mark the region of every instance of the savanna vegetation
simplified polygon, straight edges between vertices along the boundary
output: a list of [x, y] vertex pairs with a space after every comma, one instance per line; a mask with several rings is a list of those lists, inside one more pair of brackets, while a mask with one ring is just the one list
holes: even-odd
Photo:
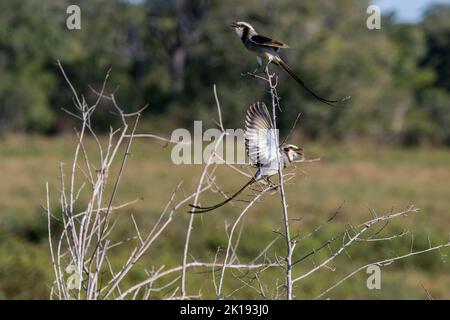
[[[288, 172], [297, 172], [297, 178], [286, 186], [291, 218], [301, 220], [293, 224], [293, 232], [303, 236], [325, 221], [341, 206], [340, 212], [333, 222], [314, 236], [302, 242], [299, 254], [307, 252], [346, 228], [347, 224], [365, 221], [370, 217], [369, 207], [380, 213], [400, 210], [412, 204], [422, 209], [417, 216], [399, 220], [388, 227], [381, 235], [397, 235], [407, 228], [410, 233], [395, 241], [357, 245], [333, 265], [338, 271], [322, 272], [319, 276], [297, 285], [296, 298], [313, 298], [326, 286], [365, 263], [382, 258], [410, 252], [412, 239], [416, 250], [429, 247], [428, 236], [434, 245], [448, 240], [450, 198], [448, 194], [450, 175], [448, 168], [450, 154], [449, 150], [423, 149], [399, 150], [395, 148], [363, 145], [328, 144], [304, 142], [309, 157], [322, 157], [320, 162], [300, 165]], [[47, 238], [46, 214], [41, 205], [45, 205], [45, 181], [49, 181], [50, 192], [54, 197], [51, 207], [58, 208], [59, 177], [59, 161], [70, 167], [76, 137], [70, 136], [49, 138], [17, 136], [1, 141], [0, 154], [4, 174], [0, 182], [1, 239], [0, 244], [0, 290], [2, 298], [48, 298], [53, 276]], [[117, 241], [134, 233], [129, 214], [133, 214], [143, 231], [152, 226], [177, 183], [182, 180], [185, 193], [193, 192], [201, 169], [201, 165], [179, 166], [170, 163], [170, 148], [163, 148], [150, 140], [136, 140], [122, 182], [118, 203], [141, 199], [127, 209], [119, 212]], [[423, 299], [427, 297], [422, 285], [436, 298], [449, 298], [448, 249], [411, 258], [384, 268], [382, 276], [382, 290], [367, 290], [365, 283], [367, 275], [363, 272], [331, 294], [331, 298], [404, 298]], [[272, 232], [281, 226], [278, 195], [266, 195], [249, 212], [244, 223], [243, 237], [240, 243], [241, 259], [252, 259], [261, 249], [261, 244], [270, 242], [276, 235]], [[225, 206], [215, 213], [196, 220], [195, 233], [191, 245], [191, 253], [199, 259], [212, 260], [217, 246], [225, 246], [226, 240], [223, 221], [233, 222], [242, 204], [237, 207]], [[140, 267], [148, 268], [152, 265], [180, 265], [188, 216], [187, 207], [175, 214], [174, 221], [161, 238], [154, 249], [159, 254], [142, 260]], [[201, 288], [206, 297], [215, 298], [209, 274], [194, 270], [188, 281], [191, 292]], [[241, 186], [245, 179], [226, 168], [220, 168], [217, 180], [225, 191], [231, 192]], [[113, 253], [117, 263], [127, 257], [127, 250], [119, 248]], [[135, 282], [146, 277], [144, 273], [134, 272], [128, 281]], [[237, 297], [255, 298], [255, 291], [243, 290]], [[227, 283], [225, 291], [235, 287], [237, 283]], [[274, 249], [283, 252], [283, 245], [280, 241]], [[309, 259], [301, 269], [310, 267], [313, 262]]]
[[[448, 112], [450, 67], [449, 57], [450, 7], [445, 5], [430, 7], [423, 20], [413, 25], [396, 23], [392, 15], [384, 13], [381, 30], [368, 30], [366, 25], [368, 1], [351, 0], [339, 1], [299, 1], [291, 0], [269, 1], [158, 1], [75, 1], [82, 8], [81, 30], [66, 30], [66, 7], [74, 1], [36, 1], [16, 0], [1, 2], [0, 7], [0, 132], [26, 132], [57, 133], [72, 130], [72, 122], [59, 110], [70, 101], [70, 93], [55, 65], [56, 58], [63, 62], [70, 79], [81, 86], [87, 99], [93, 95], [87, 86], [100, 87], [107, 69], [112, 68], [109, 91], [117, 90], [116, 95], [128, 110], [150, 103], [145, 119], [152, 128], [159, 130], [182, 125], [190, 126], [193, 119], [211, 119], [214, 109], [211, 105], [211, 85], [216, 82], [220, 87], [223, 103], [228, 106], [224, 121], [230, 127], [241, 126], [242, 109], [265, 94], [255, 83], [240, 74], [255, 69], [255, 59], [247, 51], [236, 50], [241, 45], [229, 25], [234, 20], [249, 20], [263, 34], [268, 34], [287, 42], [293, 49], [285, 52], [285, 59], [309, 85], [326, 97], [353, 96], [346, 108], [329, 108], [321, 106], [294, 82], [284, 76], [280, 94], [286, 107], [282, 115], [280, 128], [290, 127], [290, 119], [302, 111], [305, 120], [299, 130], [311, 138], [326, 138], [336, 140], [350, 140], [365, 136], [379, 142], [413, 145], [424, 143], [448, 145], [450, 122]], [[97, 125], [108, 129], [108, 113], [96, 118]]]
[[[385, 235], [403, 235], [393, 241], [357, 245], [336, 260], [330, 269], [294, 286], [297, 299], [314, 298], [326, 287], [367, 262], [397, 255], [448, 241], [450, 218], [450, 148], [450, 7], [445, 5], [432, 6], [418, 24], [398, 24], [392, 14], [383, 13], [382, 30], [367, 30], [366, 25], [368, 1], [353, 0], [210, 1], [204, 0], [182, 1], [89, 1], [0, 1], [0, 161], [2, 168], [0, 183], [0, 298], [47, 298], [54, 278], [49, 252], [47, 227], [45, 181], [49, 182], [53, 208], [58, 206], [60, 163], [70, 166], [77, 139], [73, 129], [80, 124], [62, 110], [73, 108], [72, 94], [55, 63], [59, 58], [71, 80], [87, 101], [95, 100], [95, 93], [87, 87], [101, 88], [106, 72], [112, 68], [105, 92], [114, 92], [119, 104], [129, 113], [149, 103], [140, 121], [139, 131], [169, 136], [172, 129], [180, 127], [192, 128], [192, 120], [204, 120], [204, 126], [215, 126], [216, 111], [212, 86], [217, 84], [226, 128], [241, 128], [246, 107], [257, 100], [268, 100], [267, 91], [253, 79], [240, 75], [257, 67], [254, 57], [245, 52], [228, 24], [235, 19], [251, 21], [260, 32], [282, 39], [292, 47], [284, 56], [293, 69], [325, 97], [353, 96], [345, 107], [331, 108], [316, 101], [280, 72], [279, 93], [282, 99], [279, 127], [286, 135], [298, 113], [302, 114], [291, 140], [304, 148], [308, 158], [321, 157], [318, 162], [300, 164], [295, 168], [296, 178], [286, 185], [293, 233], [302, 236], [313, 230], [338, 210], [336, 218], [313, 236], [304, 240], [297, 250], [307, 252], [354, 223], [370, 218], [369, 207], [381, 214], [414, 205], [422, 210], [416, 217], [390, 223]], [[115, 240], [122, 240], [130, 235], [132, 213], [142, 228], [151, 227], [179, 181], [183, 181], [183, 191], [194, 192], [201, 169], [200, 165], [176, 166], [170, 160], [171, 148], [151, 139], [135, 139], [121, 185], [119, 201], [139, 200], [130, 207], [113, 213], [119, 217]], [[426, 299], [430, 293], [433, 298], [450, 298], [448, 248], [396, 262], [383, 269], [382, 290], [366, 290], [364, 271], [329, 294], [330, 298]], [[241, 257], [251, 259], [282, 225], [278, 196], [273, 193], [264, 195], [245, 218], [239, 251]], [[188, 216], [181, 210], [153, 249], [158, 253], [139, 262], [142, 268], [132, 272], [125, 283], [133, 283], [146, 277], [145, 269], [153, 265], [180, 265]], [[223, 222], [236, 218], [237, 206], [225, 206], [213, 214], [196, 220], [190, 254], [205, 261], [214, 259], [215, 249], [227, 242]], [[188, 281], [190, 292], [201, 290], [203, 297], [215, 298], [209, 273], [193, 270]], [[217, 181], [226, 193], [235, 190], [243, 184], [241, 176], [222, 166], [217, 172]], [[75, 3], [82, 8], [82, 30], [68, 31], [65, 25], [67, 5]], [[106, 134], [116, 119], [101, 103], [92, 122], [95, 129]], [[117, 246], [111, 265], [118, 267], [127, 254], [126, 247]], [[252, 289], [245, 288], [237, 293], [236, 298], [259, 298]], [[267, 271], [263, 280], [270, 284], [277, 271]], [[299, 269], [304, 271], [316, 262], [308, 258]], [[225, 282], [226, 291], [236, 287], [236, 279]], [[282, 252], [282, 243], [277, 243], [272, 250]], [[87, 148], [96, 148], [91, 140]]]

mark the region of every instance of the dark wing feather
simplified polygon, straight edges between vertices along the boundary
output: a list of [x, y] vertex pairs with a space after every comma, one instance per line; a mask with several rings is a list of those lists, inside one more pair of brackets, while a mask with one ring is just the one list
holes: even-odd
[[282, 42], [277, 40], [273, 39], [260, 35], [255, 35], [251, 37], [250, 36], [250, 40], [256, 44], [266, 46], [277, 48], [289, 48], [289, 46]]

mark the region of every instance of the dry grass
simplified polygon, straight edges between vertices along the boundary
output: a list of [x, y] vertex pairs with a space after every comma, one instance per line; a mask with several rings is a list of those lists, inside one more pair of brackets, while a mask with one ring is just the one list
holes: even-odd
[[[450, 227], [450, 172], [447, 167], [450, 162], [450, 151], [429, 149], [381, 149], [375, 146], [359, 145], [324, 145], [307, 141], [303, 145], [309, 158], [321, 157], [321, 162], [297, 166], [297, 179], [288, 184], [286, 190], [291, 218], [299, 218], [297, 231], [303, 233], [324, 220], [338, 207], [343, 205], [341, 213], [333, 226], [317, 239], [303, 243], [304, 250], [319, 243], [333, 232], [338, 231], [349, 221], [361, 221], [368, 217], [368, 206], [381, 213], [413, 204], [422, 209], [419, 219], [403, 222], [409, 226], [419, 242], [430, 233], [430, 238], [445, 241]], [[3, 282], [0, 286], [0, 297], [22, 297], [45, 298], [45, 287], [51, 280], [51, 264], [38, 266], [39, 273], [28, 281], [34, 281], [29, 290], [24, 290], [20, 270], [12, 271], [12, 266], [31, 252], [37, 255], [36, 261], [48, 261], [48, 247], [36, 236], [30, 237], [24, 230], [32, 230], [45, 222], [40, 206], [45, 201], [45, 181], [59, 175], [59, 161], [70, 161], [72, 147], [77, 139], [73, 136], [51, 138], [20, 136], [9, 136], [0, 141], [0, 160], [2, 164], [2, 178], [0, 182], [0, 219], [3, 244], [0, 253], [0, 276]], [[174, 166], [170, 160], [170, 148], [162, 148], [151, 140], [136, 140], [120, 190], [120, 198], [122, 202], [140, 197], [144, 199], [122, 214], [127, 215], [132, 211], [143, 226], [149, 225], [166, 202], [167, 196], [182, 179], [187, 193], [193, 192], [202, 166]], [[438, 254], [431, 259], [426, 256], [415, 264], [406, 262], [389, 268], [383, 279], [384, 290], [377, 292], [368, 291], [363, 284], [357, 285], [358, 278], [349, 284], [337, 290], [334, 297], [403, 298], [424, 298], [421, 282], [435, 298], [449, 298], [448, 262]], [[266, 195], [250, 212], [245, 220], [246, 236], [241, 240], [243, 253], [252, 256], [255, 245], [272, 237], [272, 228], [283, 225], [277, 210], [279, 203], [271, 199], [274, 195]], [[215, 215], [206, 216], [198, 222], [197, 234], [192, 244], [192, 254], [211, 259], [216, 245], [224, 245], [223, 220], [235, 217], [239, 210], [229, 205], [217, 211]], [[188, 217], [181, 216], [158, 245], [164, 252], [159, 259], [168, 263], [179, 260], [179, 255], [173, 257], [170, 251], [180, 251]], [[226, 191], [232, 191], [242, 184], [242, 177], [225, 168], [220, 169], [217, 180]], [[298, 297], [313, 297], [320, 291], [316, 284], [306, 281], [296, 288]], [[350, 258], [344, 257], [340, 263], [343, 269], [348, 265], [358, 266], [368, 254], [354, 249]], [[20, 245], [14, 246], [14, 250], [23, 250], [14, 255], [5, 256], [10, 247], [3, 241], [15, 238]], [[340, 277], [330, 272], [320, 276], [325, 284], [329, 284]], [[374, 246], [370, 254], [371, 258], [387, 252], [387, 247]], [[398, 251], [408, 248], [410, 241], [410, 237], [392, 249]], [[59, 181], [55, 178], [49, 182], [51, 192], [57, 192]], [[128, 220], [123, 219], [122, 232], [129, 228]], [[212, 288], [203, 288], [204, 295], [213, 292]], [[193, 277], [190, 286], [195, 287], [200, 286]], [[25, 270], [30, 262], [26, 260], [20, 264]], [[248, 292], [243, 291], [242, 297], [254, 297]], [[210, 203], [214, 203], [215, 195], [211, 195]], [[135, 274], [136, 279], [142, 275]]]

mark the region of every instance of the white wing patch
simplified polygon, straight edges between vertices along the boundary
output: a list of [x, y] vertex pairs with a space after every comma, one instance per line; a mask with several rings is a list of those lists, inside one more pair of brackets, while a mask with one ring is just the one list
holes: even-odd
[[260, 166], [268, 164], [277, 159], [276, 131], [273, 125], [272, 120], [266, 106], [263, 102], [258, 102], [250, 106], [247, 112], [246, 121], [245, 136], [244, 134], [247, 153], [252, 164], [255, 165]]

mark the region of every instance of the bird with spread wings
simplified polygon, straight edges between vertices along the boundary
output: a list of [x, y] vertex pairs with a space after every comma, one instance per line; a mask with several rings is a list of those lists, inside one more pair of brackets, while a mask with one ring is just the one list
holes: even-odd
[[271, 183], [268, 178], [278, 173], [279, 161], [284, 169], [292, 164], [299, 157], [303, 158], [303, 148], [290, 144], [285, 144], [278, 147], [277, 133], [266, 105], [262, 102], [257, 102], [249, 107], [246, 117], [245, 125], [245, 147], [251, 164], [257, 168], [255, 175], [241, 188], [231, 196], [227, 198], [223, 201], [215, 205], [203, 207], [202, 206], [190, 205], [193, 209], [188, 213], [202, 213], [214, 210], [228, 203], [244, 191], [248, 187], [259, 180], [264, 179]]

